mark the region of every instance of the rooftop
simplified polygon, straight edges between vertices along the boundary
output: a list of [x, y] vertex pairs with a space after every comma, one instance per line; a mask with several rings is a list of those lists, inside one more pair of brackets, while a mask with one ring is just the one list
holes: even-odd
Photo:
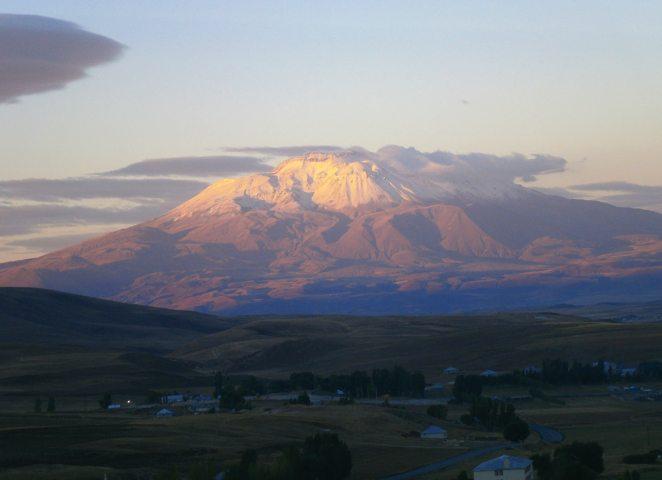
[[505, 455], [502, 456], [489, 460], [480, 464], [474, 468], [473, 472], [482, 471], [508, 470], [517, 469], [524, 469], [533, 462], [528, 458]]
[[438, 426], [433, 425], [428, 427], [421, 433], [426, 434], [430, 434], [441, 433], [446, 432], [446, 430]]

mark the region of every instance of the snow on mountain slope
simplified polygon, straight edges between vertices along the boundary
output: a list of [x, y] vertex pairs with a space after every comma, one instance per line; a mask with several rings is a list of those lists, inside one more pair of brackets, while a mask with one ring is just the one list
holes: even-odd
[[408, 202], [422, 203], [455, 199], [515, 198], [522, 194], [523, 188], [514, 184], [511, 177], [502, 177], [493, 174], [485, 175], [484, 167], [472, 165], [469, 161], [456, 159], [452, 162], [442, 157], [417, 156], [409, 150], [398, 147], [386, 147], [374, 154], [360, 148], [338, 153], [311, 153], [284, 161], [270, 173], [220, 180], [170, 213], [168, 219], [173, 220], [200, 215], [214, 215], [265, 208], [281, 211], [324, 209], [347, 212], [359, 208], [382, 208]]

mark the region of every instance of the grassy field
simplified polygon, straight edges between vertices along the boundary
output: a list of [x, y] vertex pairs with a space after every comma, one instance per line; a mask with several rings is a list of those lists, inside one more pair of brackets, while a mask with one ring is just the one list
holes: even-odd
[[[156, 419], [153, 410], [126, 409], [113, 413], [100, 410], [97, 401], [103, 392], [112, 392], [115, 401], [141, 401], [148, 390], [210, 391], [212, 372], [250, 373], [265, 377], [287, 377], [291, 372], [308, 370], [317, 373], [349, 373], [355, 369], [390, 368], [395, 364], [424, 372], [429, 382], [447, 382], [453, 379], [440, 373], [450, 364], [468, 373], [488, 369], [507, 371], [552, 357], [586, 362], [600, 358], [629, 363], [662, 359], [662, 323], [622, 323], [550, 313], [528, 313], [443, 317], [271, 317], [224, 319], [191, 313], [152, 309], [49, 292], [0, 288], [0, 470], [0, 479], [138, 479], [177, 465], [184, 472], [195, 462], [208, 461], [223, 464], [236, 459], [244, 449], [253, 448], [268, 456], [319, 431], [334, 431], [349, 444], [354, 460], [352, 479], [377, 479], [447, 458], [471, 449], [503, 442], [500, 436], [460, 425], [459, 419], [468, 407], [452, 405], [447, 422], [430, 418], [422, 406], [330, 405], [305, 407], [258, 399], [250, 412], [199, 415], [185, 413], [173, 418]], [[636, 402], [608, 395], [606, 384], [587, 387], [557, 387], [544, 390], [551, 397], [559, 397], [563, 403], [540, 399], [516, 404], [522, 418], [562, 430], [568, 440], [596, 440], [605, 447], [606, 479], [629, 468], [621, 463], [623, 455], [662, 448], [662, 409], [659, 403]], [[438, 423], [449, 430], [449, 441], [425, 440], [405, 435], [425, 428]], [[532, 434], [516, 453], [527, 455], [553, 449]], [[462, 469], [470, 471], [480, 458], [426, 477], [451, 480]], [[56, 413], [32, 413], [37, 395], [45, 402], [50, 395], [56, 397]], [[489, 387], [484, 395], [512, 396], [527, 393], [526, 388]], [[642, 471], [644, 480], [662, 477], [662, 466], [629, 466]]]
[[[353, 478], [375, 478], [443, 458], [465, 450], [478, 443], [469, 440], [474, 431], [446, 421], [452, 440], [448, 442], [403, 437], [403, 433], [422, 430], [434, 421], [423, 412], [373, 406], [294, 406], [271, 402], [257, 402], [253, 410], [236, 414], [188, 415], [160, 420], [148, 414], [128, 413], [7, 414], [0, 416], [0, 439], [5, 447], [1, 454], [6, 470], [0, 474], [0, 478], [28, 478], [36, 472], [48, 470], [42, 464], [78, 464], [80, 478], [94, 478], [101, 470], [121, 478], [121, 473], [144, 474], [175, 463], [184, 467], [189, 463], [206, 459], [222, 462], [235, 459], [245, 448], [253, 448], [263, 453], [273, 452], [289, 444], [300, 443], [308, 436], [321, 431], [335, 431], [350, 445], [354, 458]], [[57, 467], [50, 467], [57, 478]]]
[[[349, 444], [354, 460], [352, 479], [379, 478], [440, 460], [477, 447], [503, 442], [499, 436], [461, 425], [458, 420], [467, 406], [451, 405], [448, 421], [439, 421], [428, 416], [421, 406], [389, 407], [373, 405], [333, 405], [311, 406], [286, 405], [275, 401], [255, 401], [253, 410], [236, 414], [228, 413], [200, 415], [185, 414], [172, 418], [156, 419], [150, 411], [126, 410], [122, 412], [80, 411], [80, 401], [63, 400], [62, 409], [72, 409], [52, 414], [37, 414], [6, 411], [0, 415], [0, 443], [3, 447], [0, 457], [3, 467], [0, 479], [69, 478], [137, 478], [176, 464], [184, 471], [193, 463], [208, 459], [221, 464], [237, 459], [243, 449], [252, 448], [267, 456], [290, 444], [299, 444], [308, 436], [321, 431], [334, 431]], [[606, 479], [633, 467], [622, 464], [622, 455], [644, 452], [662, 445], [662, 410], [658, 404], [627, 401], [612, 397], [578, 397], [564, 399], [566, 404], [561, 406], [538, 400], [518, 403], [518, 412], [523, 418], [559, 429], [566, 435], [566, 441], [598, 441], [605, 449]], [[402, 436], [410, 431], [420, 431], [431, 424], [443, 425], [449, 432], [449, 441], [419, 439]], [[536, 452], [551, 451], [553, 446], [542, 443], [536, 434], [532, 434], [520, 448], [508, 453], [528, 456]], [[423, 477], [429, 479], [452, 479], [463, 469], [469, 471], [483, 459], [478, 458], [445, 471]], [[645, 474], [644, 479], [660, 478], [662, 466], [633, 466]], [[575, 395], [595, 394], [595, 388], [575, 388]], [[86, 404], [89, 409], [96, 409], [91, 401]]]
[[420, 369], [429, 376], [438, 375], [445, 366], [453, 365], [464, 370], [480, 371], [484, 369], [509, 370], [554, 357], [590, 361], [602, 358], [625, 362], [662, 359], [662, 323], [626, 324], [608, 321], [590, 321], [576, 317], [537, 313], [518, 313], [483, 316], [441, 317], [316, 317], [256, 319], [192, 341], [173, 353], [173, 357], [199, 363], [205, 368], [272, 376], [295, 370], [308, 370], [325, 373], [393, 366], [394, 362], [411, 369]]

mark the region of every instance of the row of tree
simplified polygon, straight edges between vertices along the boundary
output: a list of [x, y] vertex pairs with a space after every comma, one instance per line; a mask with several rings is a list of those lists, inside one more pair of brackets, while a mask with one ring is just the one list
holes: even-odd
[[371, 398], [384, 395], [401, 396], [410, 396], [419, 398], [424, 396], [426, 381], [424, 375], [420, 372], [411, 372], [397, 365], [390, 369], [374, 369], [369, 373], [365, 371], [355, 371], [351, 374], [323, 376], [316, 375], [311, 372], [296, 372], [290, 375], [289, 386], [293, 389], [316, 389], [327, 392], [335, 392], [340, 389], [348, 396], [355, 398]]
[[230, 467], [225, 473], [226, 480], [288, 480], [292, 479], [309, 480], [343, 480], [349, 476], [352, 466], [351, 452], [347, 446], [336, 434], [328, 433], [319, 433], [311, 437], [308, 437], [301, 448], [294, 446], [286, 447], [274, 462], [260, 462], [257, 453], [252, 450], [244, 452], [240, 462]]
[[527, 438], [530, 433], [529, 424], [516, 415], [514, 405], [495, 399], [488, 398], [480, 396], [474, 396], [471, 401], [469, 412], [461, 417], [461, 421], [468, 425], [473, 425], [477, 423], [489, 431], [501, 431], [505, 439], [515, 442], [520, 442]]
[[[454, 393], [455, 397], [462, 400], [466, 395], [470, 397], [479, 393], [484, 385], [504, 385], [533, 386], [541, 382], [554, 385], [575, 384], [599, 384], [621, 379], [619, 372], [608, 368], [604, 361], [599, 361], [594, 364], [575, 361], [571, 362], [557, 358], [544, 360], [540, 369], [534, 369], [525, 371], [517, 370], [491, 377], [475, 375], [460, 376], [456, 378]], [[653, 361], [640, 363], [635, 374], [626, 378], [631, 381], [655, 380], [662, 379], [662, 362]]]
[[617, 373], [605, 367], [605, 363], [602, 360], [594, 364], [590, 363], [584, 363], [577, 361], [569, 362], [559, 359], [543, 360], [542, 368], [538, 371], [527, 372], [526, 376], [540, 380], [546, 383], [555, 384], [587, 384], [604, 383]]
[[291, 374], [289, 379], [265, 380], [249, 375], [235, 376], [225, 376], [220, 372], [215, 374], [213, 379], [215, 396], [220, 396], [226, 387], [241, 387], [241, 391], [246, 395], [258, 395], [266, 393], [299, 390], [316, 390], [333, 393], [340, 389], [348, 396], [354, 398], [372, 398], [384, 395], [401, 396], [423, 397], [426, 384], [425, 376], [420, 372], [411, 372], [397, 365], [390, 369], [375, 369], [370, 372], [356, 370], [350, 374], [334, 374], [327, 376], [317, 375], [312, 372], [296, 372]]

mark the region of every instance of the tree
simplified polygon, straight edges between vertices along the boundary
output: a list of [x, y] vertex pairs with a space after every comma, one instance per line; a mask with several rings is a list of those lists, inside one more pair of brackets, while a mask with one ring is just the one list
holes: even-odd
[[506, 425], [503, 432], [504, 439], [514, 442], [520, 442], [527, 438], [530, 434], [530, 430], [528, 424], [524, 421], [518, 418], [517, 418]]
[[482, 381], [480, 377], [476, 375], [467, 375], [469, 376], [460, 375], [456, 377], [454, 384], [453, 391], [454, 397], [459, 401], [465, 401], [481, 395], [482, 391]]
[[216, 372], [214, 375], [214, 398], [219, 398], [222, 393], [223, 388], [224, 378], [221, 372]]
[[470, 414], [466, 413], [466, 414], [461, 415], [460, 420], [464, 425], [470, 426], [474, 424], [474, 417]]
[[531, 457], [532, 463], [537, 475], [536, 475], [539, 480], [551, 480], [553, 473], [553, 466], [551, 457], [549, 453], [542, 454], [536, 454]]
[[243, 395], [243, 389], [239, 386], [231, 387], [233, 386], [224, 386], [219, 403], [219, 407], [234, 410], [238, 410], [245, 406], [246, 402]]
[[307, 392], [303, 392], [298, 396], [297, 401], [298, 404], [307, 405], [311, 405], [311, 400]]
[[439, 405], [433, 405], [429, 406], [427, 410], [427, 414], [433, 417], [440, 419], [447, 419], [448, 409], [445, 405]]
[[160, 472], [154, 476], [154, 480], [180, 480], [181, 476], [179, 470], [177, 466], [172, 466], [169, 470]]
[[640, 480], [641, 477], [639, 472], [637, 470], [631, 471], [628, 470], [619, 476], [619, 480]]
[[412, 396], [420, 398], [424, 396], [426, 384], [424, 375], [420, 372], [414, 372], [411, 376], [411, 386]]
[[599, 474], [577, 460], [570, 457], [563, 456], [557, 457], [555, 456], [553, 463], [553, 471], [551, 479], [554, 480], [595, 480]]
[[187, 478], [190, 480], [214, 480], [218, 472], [217, 467], [214, 462], [210, 461], [200, 461], [202, 462], [197, 462], [192, 465], [189, 470], [189, 474]]
[[42, 411], [42, 401], [40, 397], [38, 397], [35, 399], [34, 406], [34, 412], [37, 413], [41, 413]]
[[105, 392], [99, 402], [100, 408], [107, 409], [109, 405], [111, 405], [112, 401], [112, 397], [110, 392]]
[[602, 473], [604, 471], [603, 448], [596, 442], [573, 442], [572, 444], [560, 447], [555, 450], [555, 459], [558, 457], [562, 457], [576, 461], [587, 467], [598, 474]]
[[316, 382], [314, 374], [311, 372], [295, 372], [290, 375], [290, 382], [294, 388], [311, 389], [311, 390], [315, 388], [315, 384]]
[[50, 413], [55, 412], [55, 398], [51, 396], [48, 398], [47, 411]]
[[312, 437], [308, 437], [305, 442], [302, 453], [303, 473], [303, 479], [308, 480], [341, 480], [347, 478], [351, 472], [352, 464], [351, 452], [345, 443], [338, 438], [337, 434], [327, 433], [318, 433]]
[[456, 480], [469, 480], [469, 478], [467, 472], [464, 470], [462, 470], [458, 475], [456, 478]]

